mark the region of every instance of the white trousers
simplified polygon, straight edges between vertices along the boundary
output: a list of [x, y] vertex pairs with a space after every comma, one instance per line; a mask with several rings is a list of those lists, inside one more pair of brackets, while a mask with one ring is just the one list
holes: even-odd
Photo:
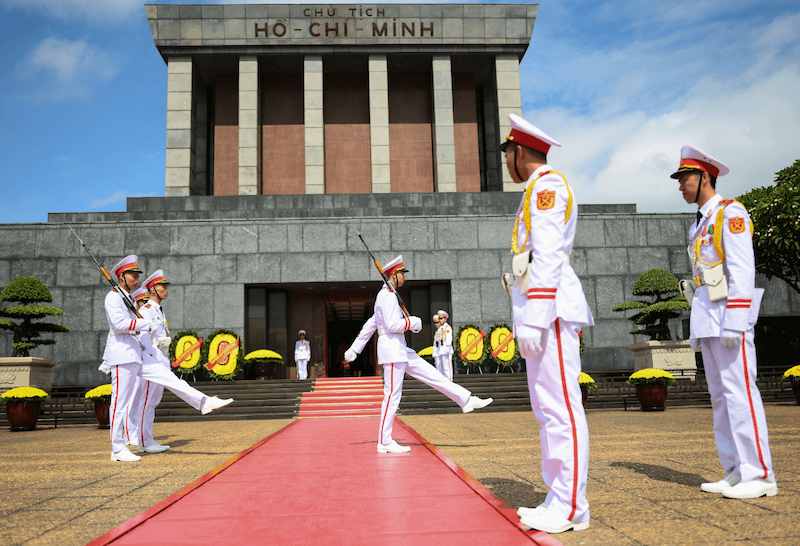
[[385, 445], [393, 441], [392, 432], [394, 420], [401, 400], [403, 380], [406, 373], [412, 377], [426, 384], [451, 399], [460, 407], [465, 406], [471, 395], [470, 391], [448, 379], [413, 351], [408, 349], [408, 361], [383, 365], [384, 387], [384, 396], [381, 408], [381, 415], [378, 438], [378, 442]]
[[448, 354], [435, 357], [436, 369], [443, 375], [447, 378], [452, 381], [453, 377], [453, 372], [452, 353], [448, 353]]
[[756, 384], [757, 372], [756, 353], [752, 330], [742, 334], [740, 345], [733, 348], [724, 347], [718, 338], [702, 338], [700, 343], [707, 382], [713, 410], [713, 425], [719, 460], [726, 474], [734, 473], [743, 481], [762, 479], [774, 481], [766, 420], [760, 392]]
[[140, 363], [131, 363], [111, 366], [111, 381], [112, 391], [109, 411], [110, 423], [110, 433], [112, 453], [117, 453], [126, 447], [130, 440], [130, 406], [136, 395], [142, 366]]
[[298, 372], [298, 380], [306, 380], [308, 376], [307, 369], [308, 364], [309, 360], [298, 360], [296, 361]]
[[589, 520], [589, 509], [586, 490], [588, 476], [589, 440], [587, 422], [582, 404], [579, 383], [580, 364], [579, 341], [575, 325], [556, 318], [544, 335], [542, 340], [544, 351], [526, 357], [527, 377], [532, 408], [539, 425], [542, 478], [549, 491], [544, 502], [546, 508], [571, 521], [582, 522]]
[[141, 377], [138, 387], [137, 395], [135, 396], [130, 410], [131, 418], [129, 443], [144, 447], [154, 444], [153, 429], [156, 408], [161, 400], [165, 387], [196, 410], [200, 411], [206, 395], [175, 375], [167, 364], [160, 362], [144, 363], [141, 368]]

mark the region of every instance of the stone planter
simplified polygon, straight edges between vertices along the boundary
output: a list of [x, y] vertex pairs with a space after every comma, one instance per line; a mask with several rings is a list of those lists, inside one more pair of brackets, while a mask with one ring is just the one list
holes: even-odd
[[41, 405], [41, 401], [37, 400], [33, 401], [29, 400], [7, 400], [6, 405], [7, 418], [9, 422], [11, 431], [28, 431], [35, 430], [40, 412]]
[[663, 383], [652, 383], [650, 384], [642, 384], [636, 385], [637, 394], [642, 411], [664, 411], [668, 392], [667, 385]]
[[582, 404], [585, 406], [589, 396], [589, 389], [587, 385], [580, 385], [580, 389], [582, 394]]
[[35, 357], [1, 357], [0, 362], [0, 392], [19, 386], [33, 386], [49, 392], [53, 384], [54, 368], [55, 364], [50, 359]]
[[109, 422], [110, 400], [103, 398], [96, 398], [94, 401], [94, 410], [99, 429], [106, 429], [110, 428]]
[[695, 359], [695, 352], [688, 341], [644, 341], [633, 345], [628, 348], [633, 352], [634, 362], [634, 371], [646, 368], [655, 368], [668, 370], [672, 372], [677, 380], [686, 379], [694, 381], [697, 371]]
[[792, 390], [797, 404], [800, 405], [800, 381], [796, 380], [791, 382], [791, 386], [792, 384]]

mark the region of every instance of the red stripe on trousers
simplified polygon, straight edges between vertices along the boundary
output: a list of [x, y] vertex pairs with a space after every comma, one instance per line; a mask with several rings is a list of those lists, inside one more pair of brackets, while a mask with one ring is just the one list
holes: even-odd
[[111, 426], [112, 448], [112, 452], [113, 450], [114, 427], [116, 411], [118, 405], [119, 385], [119, 373], [118, 368], [115, 367], [114, 372], [114, 378], [116, 386], [114, 395], [114, 399], [113, 408], [111, 416]]
[[144, 402], [143, 406], [142, 415], [140, 423], [140, 428], [141, 448], [145, 447], [144, 444], [144, 424], [146, 409], [146, 405], [148, 400], [149, 390], [149, 381], [145, 381], [145, 386], [146, 386]]
[[555, 326], [559, 362], [562, 384], [562, 389], [570, 420], [573, 445], [573, 483], [572, 494], [571, 511], [567, 519], [571, 522], [576, 512], [577, 504], [578, 459], [578, 451], [576, 425], [567, 387], [565, 373], [560, 328], [560, 319], [556, 319]]
[[766, 479], [768, 476], [768, 470], [763, 458], [763, 454], [760, 444], [759, 433], [756, 415], [755, 414], [751, 391], [747, 360], [745, 346], [745, 333], [742, 333], [742, 342], [741, 347], [742, 353], [744, 374], [749, 406], [754, 429], [755, 439], [759, 461], [764, 471], [762, 479]]
[[[381, 422], [380, 437], [379, 441], [383, 446], [383, 433], [385, 420], [388, 413], [388, 407], [391, 400], [391, 396], [393, 392], [393, 379], [394, 365], [392, 362], [391, 366], [390, 387], [390, 392], [387, 398], [386, 408]], [[385, 372], [385, 366], [384, 369]]]

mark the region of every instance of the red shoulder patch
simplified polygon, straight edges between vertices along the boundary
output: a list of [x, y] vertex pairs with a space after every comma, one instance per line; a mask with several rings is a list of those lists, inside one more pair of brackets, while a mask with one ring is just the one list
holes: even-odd
[[544, 190], [537, 193], [537, 210], [546, 210], [554, 208], [555, 202], [556, 192], [552, 190]]
[[745, 232], [745, 219], [742, 217], [730, 217], [728, 223], [730, 232], [736, 234]]

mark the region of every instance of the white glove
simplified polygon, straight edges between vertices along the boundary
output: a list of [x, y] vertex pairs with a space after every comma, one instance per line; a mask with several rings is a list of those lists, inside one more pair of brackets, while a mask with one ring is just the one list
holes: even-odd
[[157, 339], [155, 345], [165, 356], [169, 357], [169, 349], [172, 341], [171, 337], [164, 336]]
[[346, 362], [352, 362], [356, 360], [358, 356], [358, 354], [354, 351], [352, 349], [348, 349], [344, 354], [344, 358]]
[[419, 333], [422, 329], [422, 323], [421, 318], [414, 316], [409, 317], [410, 326], [410, 330], [414, 333]]
[[104, 362], [99, 366], [98, 370], [105, 374], [109, 374], [111, 373], [111, 369], [110, 365], [105, 362]]
[[520, 353], [525, 358], [532, 358], [535, 354], [543, 351], [543, 338], [544, 330], [537, 327], [523, 325], [515, 329], [515, 334]]
[[146, 319], [136, 319], [136, 325], [137, 331], [141, 333], [147, 333], [151, 332], [156, 329], [158, 323], [152, 320]]
[[722, 334], [720, 338], [721, 343], [724, 347], [728, 349], [732, 349], [736, 348], [740, 345], [742, 333], [740, 332], [729, 330], [723, 330]]

